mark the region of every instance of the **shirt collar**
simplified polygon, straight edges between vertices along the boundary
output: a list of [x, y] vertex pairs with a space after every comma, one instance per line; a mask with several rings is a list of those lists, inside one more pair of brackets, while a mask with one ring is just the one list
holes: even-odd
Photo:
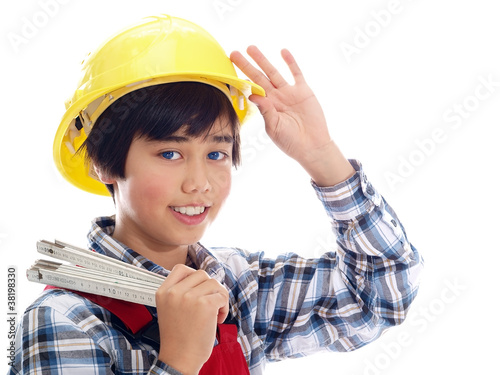
[[[95, 251], [110, 257], [164, 276], [168, 276], [169, 271], [160, 266], [113, 238], [112, 236], [115, 226], [115, 216], [105, 216], [96, 218], [92, 221], [90, 230], [87, 236], [90, 248]], [[188, 247], [188, 258], [186, 262], [187, 265], [196, 269], [203, 269], [212, 277], [223, 283], [225, 275], [224, 268], [214, 255], [207, 249], [198, 243]]]

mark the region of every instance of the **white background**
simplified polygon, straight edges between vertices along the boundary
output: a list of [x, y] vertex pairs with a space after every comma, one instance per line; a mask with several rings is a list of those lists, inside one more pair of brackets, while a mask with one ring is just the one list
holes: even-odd
[[[114, 213], [111, 200], [83, 193], [62, 180], [54, 168], [51, 154], [53, 135], [64, 110], [63, 102], [74, 91], [81, 60], [109, 35], [144, 16], [166, 13], [192, 20], [207, 29], [228, 52], [256, 43], [277, 66], [286, 71], [279, 54], [280, 47], [289, 48], [295, 55], [307, 79], [322, 102], [332, 134], [347, 157], [361, 159], [370, 179], [398, 213], [412, 242], [426, 258], [426, 270], [420, 292], [406, 323], [387, 332], [380, 340], [356, 352], [347, 354], [317, 354], [310, 357], [268, 365], [267, 374], [299, 374], [304, 372], [347, 375], [362, 374], [496, 374], [499, 330], [497, 290], [499, 247], [494, 224], [498, 224], [498, 130], [500, 115], [500, 27], [497, 2], [482, 0], [319, 1], [263, 0], [133, 1], [61, 0], [48, 11], [42, 5], [56, 0], [3, 2], [1, 8], [1, 70], [2, 100], [0, 130], [0, 217], [1, 279], [6, 285], [8, 265], [18, 268], [17, 309], [20, 314], [39, 293], [43, 286], [26, 282], [24, 272], [37, 257], [35, 240], [56, 238], [85, 247], [87, 230], [92, 217]], [[335, 245], [328, 222], [304, 172], [292, 161], [281, 155], [263, 134], [261, 118], [256, 117], [243, 128], [244, 163], [234, 176], [233, 193], [220, 217], [202, 241], [206, 246], [225, 245], [267, 251], [271, 256], [284, 251], [295, 251], [305, 256], [315, 256]], [[7, 360], [7, 297], [4, 286], [1, 293], [0, 364]]]

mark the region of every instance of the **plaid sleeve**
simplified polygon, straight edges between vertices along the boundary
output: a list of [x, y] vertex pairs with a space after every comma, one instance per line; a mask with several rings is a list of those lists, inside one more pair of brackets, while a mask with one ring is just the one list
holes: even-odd
[[110, 374], [111, 363], [110, 358], [89, 336], [68, 317], [61, 314], [52, 308], [45, 306], [40, 306], [26, 312], [18, 331], [18, 348], [16, 363], [20, 368], [19, 373], [30, 374], [34, 373], [53, 374], [82, 374], [86, 373], [99, 374]]
[[73, 375], [84, 374], [131, 374], [178, 375], [181, 374], [156, 358], [156, 351], [149, 350], [140, 343], [131, 343], [119, 332], [112, 327], [108, 319], [109, 315], [105, 310], [80, 297], [64, 291], [58, 290], [44, 294], [25, 312], [16, 333], [16, 351], [14, 363], [9, 370], [9, 374], [69, 374]]
[[403, 226], [394, 211], [370, 183], [359, 162], [355, 160], [349, 160], [357, 172], [349, 179], [333, 187], [323, 188], [313, 185], [331, 220], [333, 228], [337, 236], [337, 252], [338, 268], [343, 281], [347, 288], [361, 298], [361, 302], [380, 322], [383, 326], [399, 324], [404, 320], [409, 306], [416, 295], [419, 277], [423, 264], [423, 260], [418, 252], [409, 241]]
[[313, 185], [330, 218], [337, 237], [337, 248], [316, 259], [306, 259], [291, 253], [272, 259], [265, 258], [263, 253], [244, 254], [250, 267], [250, 273], [240, 272], [238, 283], [242, 289], [236, 291], [239, 295], [235, 297], [242, 312], [242, 330], [248, 332], [252, 324], [253, 333], [242, 336], [242, 346], [250, 360], [251, 367], [257, 364], [264, 355], [270, 361], [291, 357], [299, 357], [321, 349], [336, 351], [349, 351], [359, 348], [376, 339], [386, 328], [402, 323], [418, 289], [418, 276], [423, 262], [417, 251], [410, 243], [400, 222], [391, 208], [369, 182], [358, 162], [350, 161], [356, 170], [355, 176], [333, 187], [320, 187]]

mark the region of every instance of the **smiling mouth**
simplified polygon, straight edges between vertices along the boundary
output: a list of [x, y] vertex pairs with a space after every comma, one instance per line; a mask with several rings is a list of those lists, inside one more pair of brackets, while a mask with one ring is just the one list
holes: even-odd
[[188, 216], [194, 216], [199, 215], [205, 212], [206, 207], [202, 206], [184, 206], [182, 207], [171, 207], [174, 211]]

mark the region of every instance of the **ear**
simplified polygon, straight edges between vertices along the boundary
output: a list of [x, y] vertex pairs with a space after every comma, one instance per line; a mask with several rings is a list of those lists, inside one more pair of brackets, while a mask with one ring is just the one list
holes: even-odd
[[106, 173], [103, 172], [99, 166], [93, 165], [93, 169], [96, 176], [102, 183], [107, 184], [112, 184], [117, 181], [115, 180], [117, 179], [113, 178]]

